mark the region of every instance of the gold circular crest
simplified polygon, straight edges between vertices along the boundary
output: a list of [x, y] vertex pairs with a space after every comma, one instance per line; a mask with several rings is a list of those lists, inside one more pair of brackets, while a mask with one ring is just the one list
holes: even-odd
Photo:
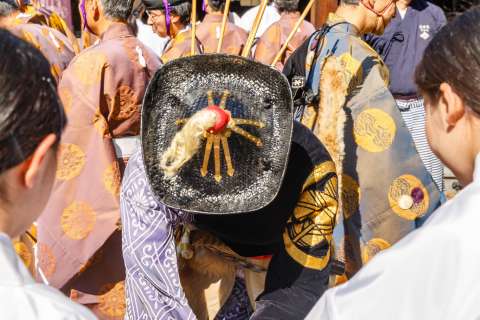
[[348, 80], [349, 79], [351, 79], [349, 85], [349, 92], [350, 92], [359, 85], [363, 82], [363, 71], [361, 62], [354, 58], [351, 54], [347, 53], [343, 53], [339, 58], [341, 62], [342, 63], [349, 74]]
[[350, 176], [342, 173], [342, 191], [341, 189], [342, 196], [343, 214], [345, 219], [349, 218], [357, 211], [359, 207], [360, 195], [360, 188], [357, 182]]
[[69, 89], [66, 87], [60, 87], [58, 90], [65, 112], [67, 115], [69, 113], [72, 107], [73, 98], [71, 93]]
[[128, 86], [123, 85], [119, 87], [116, 93], [115, 100], [111, 102], [115, 105], [111, 108], [113, 115], [112, 115], [115, 120], [122, 121], [130, 118], [134, 114], [139, 111], [140, 105], [139, 105], [137, 96], [134, 90]]
[[88, 204], [84, 202], [75, 201], [65, 208], [61, 217], [61, 227], [64, 233], [70, 238], [74, 240], [80, 240], [85, 238], [93, 229], [95, 225], [96, 221], [96, 215], [92, 208]]
[[388, 149], [393, 142], [396, 132], [396, 126], [394, 121], [390, 115], [383, 111], [377, 108], [370, 108], [361, 112], [356, 119], [354, 123], [354, 134], [356, 143], [365, 150], [371, 152], [382, 152]]
[[[424, 215], [427, 211], [429, 207], [429, 196], [428, 192], [419, 179], [412, 175], [402, 175], [393, 181], [389, 189], [388, 198], [390, 206], [397, 215], [408, 220], [413, 220]], [[412, 192], [415, 189], [421, 190], [423, 194], [423, 199], [414, 201], [412, 206], [406, 209], [402, 209], [399, 202], [402, 198], [402, 196], [412, 196]]]
[[27, 245], [21, 241], [14, 241], [14, 248], [18, 256], [21, 258], [27, 269], [29, 269], [31, 265], [32, 261], [32, 253], [29, 249]]
[[370, 240], [369, 240], [365, 246], [363, 246], [362, 251], [362, 260], [364, 264], [365, 264], [373, 258], [377, 253], [390, 247], [392, 245], [385, 240], [380, 238], [374, 238]]
[[37, 245], [38, 259], [38, 265], [41, 270], [46, 278], [48, 278], [52, 276], [56, 269], [56, 259], [53, 253], [53, 252], [49, 246], [43, 243], [38, 243]]
[[92, 50], [83, 53], [79, 55], [77, 59], [72, 63], [73, 72], [76, 80], [78, 80], [81, 84], [90, 86], [95, 84], [99, 82], [101, 76], [102, 70], [107, 60], [105, 55], [101, 53]]
[[60, 145], [58, 153], [56, 177], [59, 180], [69, 180], [74, 178], [78, 176], [82, 170], [85, 164], [85, 154], [82, 150], [78, 145], [65, 143]]
[[126, 308], [125, 297], [125, 292], [124, 281], [116, 283], [113, 287], [113, 289], [111, 284], [104, 285], [101, 291], [102, 292], [108, 291], [99, 297], [99, 311], [103, 314], [110, 317], [123, 317], [125, 313]]
[[119, 195], [120, 191], [120, 185], [121, 181], [120, 170], [117, 162], [115, 160], [113, 163], [106, 168], [103, 174], [103, 183], [107, 191], [111, 193], [112, 195], [117, 196]]

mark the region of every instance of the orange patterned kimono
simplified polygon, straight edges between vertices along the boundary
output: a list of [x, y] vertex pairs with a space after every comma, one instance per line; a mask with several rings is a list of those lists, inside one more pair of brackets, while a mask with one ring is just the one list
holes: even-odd
[[[300, 17], [300, 12], [285, 12], [281, 14], [280, 20], [272, 24], [265, 32], [258, 41], [255, 52], [255, 60], [270, 65], [273, 61], [276, 55], [280, 50], [294, 26]], [[291, 53], [303, 43], [315, 30], [314, 26], [305, 20], [295, 34], [295, 35], [290, 42], [285, 53], [276, 65], [277, 69], [282, 70], [285, 62]]]
[[[207, 14], [202, 21], [197, 27], [197, 37], [202, 44], [205, 53], [215, 53], [217, 49], [219, 39], [221, 31], [221, 25], [223, 17], [223, 14], [219, 13], [214, 13], [212, 14]], [[248, 35], [246, 31], [230, 22], [227, 22], [222, 46], [221, 53], [236, 55], [240, 55], [243, 48], [246, 42]]]
[[136, 39], [127, 25], [122, 23], [113, 23], [101, 37], [100, 43], [85, 50], [75, 58], [63, 74], [59, 86], [59, 93], [65, 108], [69, 122], [63, 136], [59, 151], [56, 179], [50, 199], [38, 222], [38, 254], [37, 279], [48, 281], [52, 286], [60, 288], [73, 299], [90, 307], [100, 319], [123, 319], [124, 314], [123, 281], [125, 277], [121, 252], [121, 236], [119, 231], [119, 193], [123, 162], [117, 159], [113, 143], [115, 139], [139, 134], [141, 104], [148, 82], [161, 63], [153, 52]]
[[[191, 45], [192, 33], [190, 27], [184, 29], [177, 34], [174, 38], [169, 41], [161, 57], [162, 62], [166, 63], [171, 60], [182, 57], [191, 56]], [[204, 52], [201, 48], [201, 44], [199, 42], [197, 37], [196, 48], [196, 54]]]
[[62, 73], [67, 67], [75, 55], [74, 50], [66, 36], [54, 29], [40, 25], [28, 23], [24, 24], [19, 24], [9, 30], [22, 39], [28, 42], [40, 50], [49, 62], [51, 66], [51, 71], [56, 80], [58, 81]]

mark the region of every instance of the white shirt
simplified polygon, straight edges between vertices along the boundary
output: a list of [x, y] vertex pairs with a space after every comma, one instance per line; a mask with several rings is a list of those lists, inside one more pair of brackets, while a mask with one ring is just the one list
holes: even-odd
[[[255, 37], [260, 37], [268, 28], [272, 24], [276, 22], [280, 19], [280, 15], [276, 8], [273, 4], [266, 7], [266, 8]], [[238, 25], [244, 29], [248, 32], [250, 31], [252, 27], [258, 11], [260, 6], [255, 6], [247, 11], [243, 14]]]
[[150, 48], [160, 57], [163, 53], [165, 46], [169, 39], [169, 37], [163, 38], [158, 35], [153, 31], [152, 26], [144, 24], [139, 18], [136, 21], [138, 29], [137, 37], [142, 43]]
[[59, 291], [53, 288], [40, 283], [36, 283], [13, 248], [10, 238], [6, 235], [0, 232], [0, 319], [17, 320], [84, 320], [97, 319], [88, 309], [70, 300]]
[[423, 227], [410, 234], [392, 247], [378, 254], [348, 282], [340, 286], [328, 290], [317, 303], [306, 319], [337, 319], [354, 320], [358, 319], [379, 320], [453, 319], [457, 320], [470, 319], [480, 319], [480, 155], [477, 155], [473, 182], [434, 213]]

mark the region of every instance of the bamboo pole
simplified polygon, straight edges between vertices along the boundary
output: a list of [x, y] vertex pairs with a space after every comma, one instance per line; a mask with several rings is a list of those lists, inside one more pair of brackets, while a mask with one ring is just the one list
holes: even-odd
[[226, 0], [225, 7], [224, 9], [222, 22], [220, 35], [217, 47], [217, 49], [216, 53], [220, 53], [221, 51], [222, 46], [225, 32], [227, 20], [229, 15], [229, 11], [231, 0]]
[[315, 1], [316, 0], [310, 0], [299, 18], [287, 38], [285, 42], [275, 57], [272, 63], [271, 64], [272, 67], [275, 67], [278, 61], [280, 60], [287, 48], [289, 43], [293, 38], [295, 34], [313, 5]]
[[197, 8], [197, 0], [192, 0], [192, 4], [191, 23], [192, 27], [191, 34], [191, 56], [195, 55], [196, 39], [196, 28]]
[[259, 26], [268, 3], [268, 0], [262, 0], [262, 1], [253, 24], [252, 29], [250, 32], [245, 45], [242, 52], [242, 57], [248, 57], [249, 54], [254, 41]]

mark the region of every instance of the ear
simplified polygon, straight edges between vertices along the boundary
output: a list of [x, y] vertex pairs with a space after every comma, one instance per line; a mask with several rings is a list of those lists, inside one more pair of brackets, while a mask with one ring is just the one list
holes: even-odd
[[46, 155], [55, 143], [57, 138], [55, 134], [49, 134], [42, 140], [28, 160], [24, 162], [23, 170], [24, 174], [23, 182], [26, 188], [32, 189], [35, 184], [39, 173], [44, 161]]
[[439, 102], [439, 106], [442, 112], [443, 121], [447, 129], [450, 130], [455, 127], [458, 121], [462, 118], [465, 113], [465, 107], [464, 103], [462, 99], [453, 89], [450, 85], [446, 83], [442, 83], [439, 88], [439, 93], [440, 97]]
[[175, 14], [176, 13], [171, 13], [171, 22], [175, 24], [181, 23], [180, 22], [180, 16]]

